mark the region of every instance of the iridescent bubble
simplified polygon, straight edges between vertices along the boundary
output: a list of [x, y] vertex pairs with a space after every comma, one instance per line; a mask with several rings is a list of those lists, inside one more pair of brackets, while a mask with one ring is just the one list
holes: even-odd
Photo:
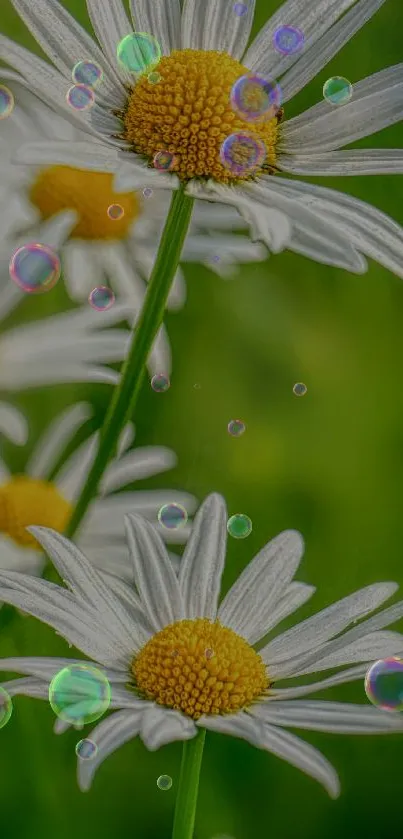
[[367, 671], [364, 684], [367, 697], [372, 703], [382, 710], [389, 711], [403, 711], [403, 660], [395, 657], [392, 657], [376, 661]]
[[117, 57], [120, 64], [127, 70], [132, 73], [141, 74], [150, 67], [157, 64], [161, 57], [161, 49], [159, 44], [155, 38], [147, 33], [130, 33], [121, 40], [117, 47]]
[[240, 420], [231, 420], [228, 424], [227, 428], [230, 435], [236, 437], [241, 436], [245, 432], [246, 428], [245, 424]]
[[0, 120], [9, 117], [13, 110], [15, 102], [14, 97], [11, 91], [5, 85], [0, 85]]
[[77, 743], [75, 748], [76, 754], [81, 760], [88, 760], [92, 758], [97, 754], [98, 748], [96, 744], [92, 740], [88, 739], [82, 739]]
[[58, 281], [61, 271], [61, 267], [59, 258], [55, 252], [48, 246], [38, 243], [29, 243], [17, 249], [12, 255], [9, 266], [9, 271], [11, 279], [24, 291], [28, 293], [43, 293], [52, 289]]
[[250, 518], [244, 514], [240, 513], [234, 515], [230, 517], [227, 523], [227, 531], [233, 538], [240, 539], [247, 538], [245, 537], [249, 536], [252, 530], [252, 522]]
[[214, 650], [210, 648], [207, 648], [204, 654], [206, 659], [209, 660], [214, 657]]
[[182, 527], [187, 523], [188, 517], [187, 511], [182, 505], [175, 503], [171, 503], [162, 506], [158, 512], [158, 522], [165, 528], [171, 530], [177, 530]]
[[266, 149], [264, 143], [257, 136], [243, 132], [239, 132], [231, 135], [226, 138], [223, 143], [220, 150], [220, 158], [222, 165], [231, 170], [233, 176], [240, 176], [247, 173], [251, 173], [262, 165], [266, 156]]
[[156, 84], [163, 80], [161, 74], [156, 71], [152, 71], [147, 77], [150, 84]]
[[146, 198], [148, 198], [152, 196], [153, 192], [154, 191], [150, 188], [144, 188], [143, 191], [143, 196]]
[[307, 387], [304, 383], [300, 382], [299, 382], [295, 384], [294, 383], [293, 390], [294, 395], [298, 396], [302, 396], [306, 394], [307, 392]]
[[326, 81], [323, 87], [323, 95], [326, 101], [331, 105], [337, 106], [340, 105], [345, 104], [352, 98], [353, 90], [352, 84], [345, 78], [340, 76], [335, 76]]
[[156, 392], [164, 392], [168, 390], [170, 386], [170, 380], [168, 376], [164, 373], [160, 373], [154, 375], [151, 380], [151, 385], [152, 389]]
[[83, 84], [77, 84], [70, 87], [66, 95], [66, 99], [69, 105], [76, 110], [83, 111], [90, 109], [95, 104], [95, 95], [93, 89]]
[[64, 668], [53, 677], [49, 686], [49, 701], [53, 711], [60, 719], [73, 725], [81, 725], [96, 721], [107, 711], [110, 704], [111, 690], [108, 680], [102, 672], [93, 666], [84, 664], [73, 664]]
[[262, 76], [257, 74], [249, 74], [239, 77], [231, 89], [230, 98], [232, 107], [239, 115], [244, 120], [249, 122], [266, 120], [274, 117], [281, 104], [281, 91], [279, 85], [275, 82], [271, 82]]
[[247, 11], [248, 8], [246, 4], [238, 2], [234, 4], [233, 9], [235, 13], [239, 16], [243, 16]]
[[155, 168], [161, 171], [170, 171], [176, 163], [176, 156], [168, 151], [164, 150], [156, 153], [153, 159], [153, 164]]
[[101, 286], [93, 289], [90, 293], [88, 300], [89, 303], [92, 308], [98, 311], [105, 311], [112, 307], [115, 301], [115, 295], [111, 288], [105, 286]]
[[278, 52], [284, 55], [292, 55], [298, 52], [302, 48], [304, 41], [304, 34], [299, 28], [288, 25], [284, 25], [277, 28], [273, 34], [273, 46]]
[[82, 60], [75, 65], [72, 72], [72, 78], [74, 83], [92, 88], [96, 87], [102, 80], [103, 76], [102, 68], [94, 62], [87, 60]]
[[13, 708], [11, 699], [9, 695], [4, 688], [0, 687], [0, 729], [4, 727], [7, 723], [11, 717]]
[[168, 775], [162, 775], [158, 777], [157, 781], [157, 785], [159, 789], [163, 790], [167, 790], [171, 789], [173, 783], [172, 778]]
[[112, 204], [107, 208], [107, 213], [110, 219], [113, 220], [118, 220], [123, 217], [124, 213], [124, 209], [121, 205], [117, 204]]

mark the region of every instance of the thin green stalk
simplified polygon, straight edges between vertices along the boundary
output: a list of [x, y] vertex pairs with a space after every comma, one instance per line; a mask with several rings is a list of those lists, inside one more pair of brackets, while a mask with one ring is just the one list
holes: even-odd
[[130, 350], [122, 369], [121, 378], [109, 405], [101, 431], [98, 453], [67, 528], [66, 535], [72, 537], [80, 524], [90, 502], [96, 493], [103, 474], [108, 463], [115, 453], [120, 434], [128, 420], [132, 417], [140, 391], [150, 350], [163, 320], [167, 300], [179, 262], [184, 242], [190, 222], [194, 199], [186, 195], [182, 187], [174, 192], [157, 255], [140, 315], [135, 325]]
[[199, 729], [198, 734], [192, 739], [184, 742], [183, 747], [182, 758], [179, 781], [179, 787], [176, 801], [172, 839], [192, 839], [194, 827], [198, 794], [199, 780], [204, 746], [206, 729]]

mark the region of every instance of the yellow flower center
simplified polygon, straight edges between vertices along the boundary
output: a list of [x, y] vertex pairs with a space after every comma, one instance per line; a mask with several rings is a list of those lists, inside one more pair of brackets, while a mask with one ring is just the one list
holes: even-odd
[[[236, 80], [250, 72], [242, 64], [227, 54], [214, 51], [187, 50], [173, 51], [170, 56], [163, 57], [157, 66], [161, 79], [156, 83], [150, 82], [147, 74], [143, 74], [132, 89], [125, 109], [120, 115], [124, 124], [123, 138], [132, 143], [134, 151], [147, 157], [151, 165], [157, 152], [164, 151], [175, 156], [171, 171], [184, 181], [195, 177], [212, 178], [222, 183], [229, 183], [251, 178], [273, 166], [276, 158], [275, 149], [279, 116], [263, 121], [247, 122], [233, 110], [230, 99], [231, 90]], [[219, 152], [225, 139], [235, 133], [248, 133], [264, 144], [266, 155], [264, 166], [237, 176], [222, 164]]]
[[63, 532], [72, 512], [71, 504], [63, 498], [55, 486], [42, 480], [28, 477], [23, 475], [16, 475], [0, 487], [0, 531], [8, 536], [21, 547], [40, 548], [39, 543], [35, 539], [25, 528], [31, 525], [38, 525], [52, 528], [58, 531]]
[[264, 693], [269, 685], [265, 664], [258, 653], [242, 638], [230, 629], [206, 619], [179, 621], [166, 627], [150, 639], [132, 662], [131, 669], [135, 686], [141, 695], [161, 705], [181, 711], [194, 719], [198, 719], [202, 714], [220, 714], [233, 713], [249, 704]]
[[[78, 213], [79, 219], [70, 237], [88, 240], [108, 240], [125, 238], [132, 223], [140, 214], [140, 203], [135, 193], [115, 193], [113, 189], [113, 174], [85, 171], [66, 166], [55, 165], [41, 171], [30, 189], [30, 201], [40, 212], [43, 219], [48, 219], [60, 211], [73, 209]], [[118, 204], [123, 210], [123, 215], [112, 218], [108, 214], [108, 208]]]

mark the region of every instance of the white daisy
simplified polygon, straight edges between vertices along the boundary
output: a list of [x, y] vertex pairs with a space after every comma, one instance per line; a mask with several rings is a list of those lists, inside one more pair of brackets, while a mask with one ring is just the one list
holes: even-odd
[[[80, 789], [87, 790], [97, 769], [104, 759], [130, 738], [139, 735], [150, 751], [172, 741], [192, 739], [200, 727], [239, 737], [288, 761], [322, 783], [333, 798], [340, 792], [336, 771], [314, 747], [285, 730], [289, 727], [341, 733], [371, 734], [403, 731], [403, 719], [373, 707], [301, 698], [325, 688], [363, 678], [370, 661], [403, 651], [402, 635], [382, 629], [403, 615], [403, 601], [366, 618], [398, 589], [395, 583], [378, 583], [352, 594], [283, 633], [256, 651], [253, 646], [281, 621], [309, 599], [314, 588], [293, 580], [304, 548], [300, 534], [290, 529], [269, 542], [245, 569], [219, 606], [220, 582], [225, 560], [227, 515], [224, 500], [218, 495], [208, 497], [197, 515], [176, 577], [160, 537], [147, 521], [136, 515], [127, 516], [126, 527], [136, 591], [121, 581], [106, 586], [91, 563], [69, 540], [45, 528], [30, 528], [30, 533], [43, 545], [70, 591], [12, 573], [0, 574], [0, 598], [49, 624], [105, 671], [111, 685], [113, 712], [88, 735], [99, 749], [91, 760], [77, 762]], [[73, 660], [64, 658], [8, 658], [0, 662], [0, 669], [25, 674], [24, 678], [2, 684], [10, 695], [24, 694], [47, 699], [50, 679]], [[351, 664], [355, 665], [319, 681], [282, 688], [277, 686], [278, 680], [291, 679]], [[59, 731], [69, 726], [58, 719], [56, 727]]]
[[[10, 73], [91, 136], [73, 151], [69, 142], [41, 143], [40, 155], [60, 163], [90, 166], [96, 150], [96, 167], [110, 170], [118, 166], [117, 158], [125, 161], [116, 181], [119, 189], [141, 188], [162, 179], [174, 190], [183, 182], [188, 196], [235, 205], [251, 227], [253, 238], [262, 240], [274, 252], [287, 246], [314, 259], [360, 273], [366, 270], [366, 254], [402, 277], [403, 234], [401, 227], [380, 211], [351, 196], [300, 181], [271, 177], [277, 170], [306, 175], [349, 175], [403, 172], [402, 149], [340, 150], [345, 146], [402, 118], [403, 64], [388, 68], [354, 84], [352, 100], [337, 109], [324, 100], [296, 118], [282, 123], [282, 112], [264, 122], [245, 122], [231, 107], [230, 94], [234, 82], [250, 70], [280, 83], [284, 105], [306, 85], [383, 4], [384, 0], [288, 0], [269, 20], [247, 49], [256, 1], [248, 0], [246, 13], [238, 16], [229, 0], [185, 0], [181, 11], [180, 0], [130, 0], [132, 23], [128, 19], [121, 0], [87, 0], [87, 8], [99, 46], [57, 0], [12, 0], [13, 5], [55, 67], [48, 64], [5, 37], [0, 38], [0, 57], [22, 75]], [[119, 65], [116, 50], [119, 42], [133, 29], [151, 34], [159, 42], [163, 56], [157, 68], [163, 80], [151, 85], [145, 72], [136, 79]], [[247, 130], [265, 145], [266, 159], [261, 169], [235, 177], [220, 161], [220, 147], [229, 134]], [[65, 98], [74, 64], [87, 56], [101, 66], [104, 74], [94, 107], [84, 116], [73, 113]], [[292, 55], [279, 55], [273, 44], [273, 35], [281, 24], [296, 26], [304, 33], [304, 49]], [[177, 158], [171, 174], [152, 171], [154, 153], [165, 148]], [[24, 160], [37, 159], [38, 145], [24, 149]]]
[[[37, 541], [25, 528], [34, 522], [64, 531], [97, 453], [98, 443], [98, 432], [89, 437], [60, 465], [63, 452], [80, 428], [92, 415], [91, 405], [84, 403], [78, 403], [67, 408], [52, 421], [35, 446], [22, 473], [12, 474], [3, 459], [0, 459], [0, 569], [40, 575], [44, 564], [43, 554]], [[189, 525], [173, 530], [162, 527], [157, 520], [158, 511], [164, 504], [179, 503], [191, 514], [195, 508], [195, 500], [190, 494], [175, 490], [159, 490], [133, 491], [124, 488], [136, 481], [161, 473], [176, 466], [176, 457], [173, 451], [162, 446], [131, 447], [134, 436], [134, 428], [130, 423], [122, 434], [117, 456], [111, 461], [104, 475], [98, 494], [89, 506], [79, 532], [78, 542], [94, 565], [105, 571], [132, 580], [132, 572], [123, 532], [123, 518], [126, 513], [136, 510], [150, 520], [165, 539], [178, 543], [185, 543], [190, 531]], [[22, 431], [26, 426], [24, 417], [14, 408], [15, 437], [19, 426]], [[6, 415], [0, 409], [0, 420]]]
[[12, 442], [17, 445], [23, 445], [27, 442], [29, 430], [27, 421], [21, 412], [14, 406], [4, 402], [0, 401], [0, 433], [5, 435]]

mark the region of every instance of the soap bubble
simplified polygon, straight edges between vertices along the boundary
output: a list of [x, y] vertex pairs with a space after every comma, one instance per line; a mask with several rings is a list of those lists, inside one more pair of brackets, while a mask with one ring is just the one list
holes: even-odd
[[77, 84], [70, 87], [66, 95], [66, 99], [69, 105], [74, 109], [80, 111], [84, 111], [89, 109], [95, 104], [95, 95], [93, 90], [89, 86], [82, 84]]
[[59, 279], [61, 271], [61, 267], [60, 260], [56, 253], [48, 246], [38, 243], [29, 243], [15, 250], [11, 258], [9, 266], [9, 271], [11, 279], [24, 291], [31, 294], [47, 292], [53, 288]]
[[87, 60], [82, 60], [75, 65], [72, 72], [72, 78], [74, 83], [86, 86], [92, 88], [96, 87], [102, 80], [103, 76], [102, 68], [94, 62]]
[[157, 781], [157, 785], [159, 789], [163, 790], [167, 790], [171, 789], [173, 783], [172, 778], [168, 775], [162, 775], [158, 777]]
[[176, 530], [182, 527], [187, 523], [188, 517], [187, 511], [182, 505], [175, 503], [171, 503], [162, 506], [158, 512], [158, 522], [165, 528], [171, 530]]
[[124, 208], [119, 204], [114, 203], [114, 204], [109, 205], [108, 209], [107, 210], [108, 217], [112, 220], [118, 220], [123, 217], [124, 213]]
[[98, 748], [96, 744], [92, 740], [88, 739], [82, 739], [77, 743], [75, 748], [76, 754], [81, 760], [88, 760], [92, 758], [97, 754]]
[[92, 308], [97, 311], [105, 311], [112, 307], [115, 301], [115, 295], [111, 288], [105, 286], [101, 286], [93, 289], [90, 293], [88, 300], [89, 303]]
[[367, 697], [372, 703], [382, 710], [389, 711], [403, 711], [403, 661], [395, 657], [392, 657], [376, 661], [367, 671], [364, 684]]
[[0, 85], [0, 120], [4, 119], [10, 116], [14, 108], [15, 102], [14, 97], [12, 93], [9, 88], [4, 85]]
[[73, 725], [81, 725], [95, 721], [101, 717], [109, 708], [111, 696], [111, 689], [108, 681], [104, 673], [92, 666], [84, 664], [73, 664], [64, 668], [55, 675], [49, 684], [49, 702], [54, 712], [60, 719]]
[[170, 171], [174, 166], [176, 162], [176, 158], [174, 154], [173, 154], [168, 151], [164, 150], [156, 153], [153, 159], [153, 164], [156, 169], [160, 171]]
[[244, 514], [240, 513], [232, 516], [228, 519], [227, 526], [227, 531], [233, 538], [240, 539], [246, 538], [252, 531], [252, 522], [250, 518]]
[[11, 717], [13, 708], [11, 699], [9, 695], [4, 688], [0, 687], [0, 729], [4, 727], [7, 723]]
[[228, 424], [227, 428], [230, 435], [236, 437], [241, 436], [245, 432], [246, 428], [245, 424], [240, 420], [231, 420]]
[[235, 177], [251, 173], [262, 165], [266, 156], [266, 149], [264, 143], [256, 136], [242, 132], [231, 134], [226, 138], [223, 143], [220, 150], [220, 159], [223, 166], [230, 170]]
[[301, 50], [304, 42], [304, 34], [299, 28], [289, 25], [283, 25], [278, 27], [273, 34], [273, 46], [278, 52], [284, 55], [292, 55]]
[[326, 81], [323, 87], [323, 95], [328, 104], [336, 106], [345, 104], [352, 98], [353, 92], [353, 86], [346, 78], [339, 76], [335, 76]]
[[147, 33], [130, 33], [121, 40], [117, 47], [117, 54], [118, 62], [127, 70], [132, 73], [139, 74], [143, 73], [148, 68], [158, 63], [161, 57], [161, 49], [159, 44], [155, 38]]
[[152, 389], [156, 392], [164, 392], [168, 390], [170, 386], [170, 380], [168, 376], [164, 373], [160, 373], [154, 375], [151, 380], [151, 385]]
[[295, 384], [294, 383], [293, 390], [294, 395], [298, 396], [302, 396], [306, 394], [307, 392], [307, 387], [304, 383], [300, 382], [299, 382]]
[[273, 118], [281, 104], [282, 95], [279, 85], [275, 82], [271, 82], [262, 76], [257, 74], [246, 74], [237, 79], [232, 87], [230, 95], [230, 99], [232, 107], [242, 119], [250, 122], [267, 120]]

